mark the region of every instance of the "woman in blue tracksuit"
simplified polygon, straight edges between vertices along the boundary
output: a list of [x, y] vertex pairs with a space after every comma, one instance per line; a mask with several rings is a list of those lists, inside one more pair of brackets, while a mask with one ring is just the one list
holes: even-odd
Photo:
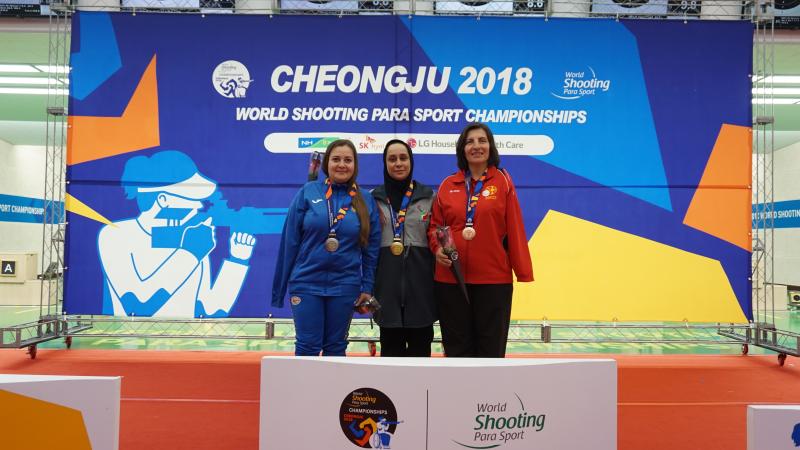
[[371, 195], [357, 186], [356, 181], [358, 170], [357, 155], [354, 144], [348, 140], [336, 140], [327, 147], [322, 164], [325, 180], [308, 182], [296, 195], [289, 209], [283, 231], [273, 283], [272, 306], [281, 307], [288, 292], [295, 324], [296, 344], [295, 354], [301, 356], [333, 356], [344, 356], [347, 345], [347, 334], [355, 303], [361, 303], [371, 298], [380, 243], [381, 230], [377, 208]]

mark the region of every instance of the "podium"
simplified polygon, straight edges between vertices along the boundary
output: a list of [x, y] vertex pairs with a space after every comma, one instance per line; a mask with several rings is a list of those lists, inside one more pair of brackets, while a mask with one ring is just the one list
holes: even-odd
[[603, 359], [498, 359], [264, 357], [261, 367], [260, 450], [385, 448], [422, 450], [471, 449], [617, 449], [617, 370], [615, 361]]
[[19, 450], [52, 448], [56, 449], [117, 450], [119, 438], [120, 377], [47, 376], [43, 375], [14, 375], [0, 374], [0, 421], [3, 431], [0, 447]]
[[748, 405], [747, 410], [747, 450], [793, 450], [800, 446], [800, 405]]

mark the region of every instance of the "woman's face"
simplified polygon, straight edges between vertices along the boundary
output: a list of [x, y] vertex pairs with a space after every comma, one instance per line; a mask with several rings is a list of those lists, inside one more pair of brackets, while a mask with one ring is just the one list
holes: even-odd
[[409, 155], [405, 146], [399, 143], [394, 143], [387, 148], [386, 159], [386, 165], [388, 174], [392, 179], [400, 181], [404, 180], [410, 175], [411, 165]]
[[329, 176], [333, 182], [338, 184], [348, 182], [353, 176], [355, 168], [355, 160], [353, 152], [354, 151], [347, 146], [344, 145], [333, 148], [329, 156], [328, 169]]
[[480, 128], [476, 128], [469, 131], [467, 135], [465, 149], [465, 156], [468, 164], [475, 165], [485, 164], [489, 160], [490, 149], [488, 136], [484, 130]]

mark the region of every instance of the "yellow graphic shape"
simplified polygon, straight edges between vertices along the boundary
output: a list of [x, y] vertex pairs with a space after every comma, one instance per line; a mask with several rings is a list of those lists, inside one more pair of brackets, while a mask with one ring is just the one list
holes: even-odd
[[72, 165], [158, 146], [160, 142], [159, 127], [159, 112], [156, 67], [156, 57], [154, 55], [141, 78], [124, 111], [120, 117], [68, 116], [67, 152], [67, 164]]
[[82, 216], [105, 224], [114, 226], [111, 221], [84, 203], [69, 194], [66, 194], [65, 205], [66, 210]]
[[700, 182], [684, 218], [684, 224], [750, 251], [751, 247], [751, 192], [750, 187], [752, 172], [752, 130], [748, 127], [723, 124], [711, 153]]
[[531, 283], [515, 283], [512, 318], [519, 320], [547, 320], [624, 321], [672, 321], [746, 323], [746, 319], [721, 265], [718, 261], [637, 236], [600, 225], [550, 209], [528, 244], [533, 260], [535, 281]]
[[3, 431], [0, 435], [0, 449], [27, 450], [54, 449], [65, 450], [91, 450], [91, 443], [80, 411], [60, 405], [9, 392], [4, 390], [0, 390], [0, 426]]

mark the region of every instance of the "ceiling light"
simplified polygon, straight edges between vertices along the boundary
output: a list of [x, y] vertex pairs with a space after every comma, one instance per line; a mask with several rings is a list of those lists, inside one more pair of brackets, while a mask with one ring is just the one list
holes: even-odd
[[60, 84], [68, 82], [66, 79], [62, 80], [58, 80], [54, 78], [40, 77], [4, 77], [0, 76], [0, 85], [7, 85], [11, 84], [20, 85], [37, 85]]
[[755, 95], [800, 95], [800, 87], [792, 88], [777, 88], [779, 87], [771, 88], [767, 88], [761, 87], [759, 88], [754, 88], [751, 92]]
[[756, 83], [763, 84], [767, 83], [782, 84], [800, 84], [800, 76], [794, 75], [775, 75], [758, 78], [757, 76], [754, 80]]
[[13, 64], [0, 64], [0, 73], [39, 73], [42, 72], [31, 65]]
[[54, 73], [65, 73], [69, 72], [69, 66], [43, 65], [35, 65], [36, 68], [43, 72]]
[[787, 105], [800, 104], [800, 98], [754, 98], [752, 101], [753, 104], [764, 104], [783, 105]]
[[65, 89], [57, 89], [35, 88], [9, 87], [0, 87], [0, 94], [34, 95], [67, 95], [68, 91]]

